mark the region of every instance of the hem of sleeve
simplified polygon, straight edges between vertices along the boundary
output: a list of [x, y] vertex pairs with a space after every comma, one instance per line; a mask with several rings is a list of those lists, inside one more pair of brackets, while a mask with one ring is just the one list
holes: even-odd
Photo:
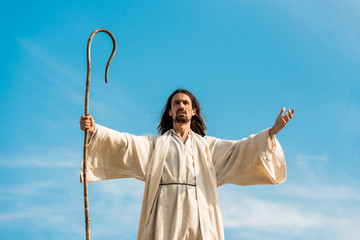
[[[115, 175], [117, 174], [111, 174], [114, 176], [110, 178], [106, 175], [108, 175], [108, 170], [102, 169], [97, 169], [96, 173], [94, 175], [94, 171], [87, 171], [87, 182], [94, 182], [103, 180], [107, 180], [123, 178], [134, 178], [138, 180], [143, 181], [145, 182], [145, 178], [137, 176], [133, 176], [125, 174], [121, 174]], [[83, 177], [83, 171], [81, 171], [80, 176], [80, 183], [82, 183], [84, 182]]]
[[97, 133], [98, 129], [98, 124], [95, 124], [95, 129], [93, 133], [91, 133], [91, 134], [88, 141], [88, 145], [90, 145], [94, 137]]
[[[87, 146], [88, 150], [89, 152], [93, 146], [96, 145], [96, 144], [99, 134], [101, 134], [101, 128], [105, 128], [102, 126], [97, 124], [95, 125], [95, 129], [94, 131], [89, 138]], [[98, 178], [91, 173], [93, 172], [87, 171], [87, 182], [92, 182], [97, 181], [102, 179], [96, 179]], [[81, 169], [80, 174], [80, 183], [82, 183], [84, 182], [83, 175], [84, 161], [82, 161]], [[87, 167], [89, 170], [89, 164], [87, 161]]]
[[280, 144], [275, 136], [270, 137], [269, 132], [269, 127], [258, 134], [258, 151], [262, 164], [265, 168], [271, 177], [272, 184], [278, 184], [284, 182], [286, 179], [286, 168], [285, 157], [282, 149]]

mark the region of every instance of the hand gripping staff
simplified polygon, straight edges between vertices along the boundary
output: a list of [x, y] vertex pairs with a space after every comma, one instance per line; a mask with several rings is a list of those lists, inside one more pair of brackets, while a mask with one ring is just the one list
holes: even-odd
[[[91, 64], [90, 53], [91, 43], [93, 38], [98, 32], [102, 32], [106, 33], [111, 37], [113, 44], [113, 49], [109, 59], [107, 63], [105, 74], [105, 82], [108, 83], [108, 72], [109, 66], [115, 54], [117, 45], [115, 38], [109, 30], [105, 29], [96, 29], [90, 36], [88, 41], [87, 48], [87, 77], [86, 81], [85, 102], [85, 115], [89, 115], [89, 92], [90, 86]], [[87, 167], [88, 149], [87, 144], [88, 146], [88, 132], [86, 129], [84, 139], [83, 163], [83, 174], [84, 196], [84, 200], [85, 220], [86, 236], [86, 240], [90, 240], [90, 224], [88, 200], [88, 195], [87, 172]]]

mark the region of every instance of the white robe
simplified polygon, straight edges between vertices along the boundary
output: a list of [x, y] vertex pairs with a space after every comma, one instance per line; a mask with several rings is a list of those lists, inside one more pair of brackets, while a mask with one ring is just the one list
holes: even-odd
[[[199, 135], [191, 132], [191, 145], [195, 175], [196, 187], [185, 186], [190, 191], [195, 191], [195, 199], [191, 199], [196, 205], [200, 227], [201, 239], [208, 240], [214, 239], [218, 240], [224, 239], [222, 219], [217, 196], [217, 187], [229, 183], [240, 185], [277, 184], [286, 180], [286, 168], [284, 155], [278, 140], [269, 138], [269, 130], [267, 129], [258, 134], [249, 136], [248, 138], [237, 141], [222, 140], [217, 138]], [[173, 206], [166, 206], [164, 201], [159, 202], [159, 188], [164, 188], [164, 186], [159, 186], [162, 180], [165, 164], [172, 148], [171, 144], [174, 137], [172, 129], [161, 136], [156, 135], [148, 136], [136, 136], [126, 133], [122, 133], [97, 125], [96, 130], [89, 143], [89, 155], [87, 163], [87, 178], [89, 182], [108, 179], [123, 178], [134, 178], [145, 181], [145, 186], [138, 232], [138, 240], [151, 239], [147, 236], [160, 236], [166, 224], [166, 229], [179, 233], [175, 236], [171, 235], [172, 239], [184, 239], [184, 231], [182, 227], [188, 225], [179, 218], [174, 219], [174, 215], [158, 213], [159, 209], [173, 207], [172, 211], [184, 214], [192, 214], [181, 207], [189, 205], [188, 198], [176, 200], [184, 203]], [[155, 228], [153, 233], [148, 234], [149, 224]], [[167, 188], [184, 188], [184, 186], [165, 186]], [[166, 236], [170, 236], [168, 232]]]

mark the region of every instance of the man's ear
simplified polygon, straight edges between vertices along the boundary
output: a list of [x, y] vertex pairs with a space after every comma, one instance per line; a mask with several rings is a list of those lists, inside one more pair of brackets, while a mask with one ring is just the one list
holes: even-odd
[[169, 116], [172, 116], [172, 113], [170, 108], [169, 111]]
[[192, 116], [195, 116], [196, 112], [196, 109], [192, 109]]

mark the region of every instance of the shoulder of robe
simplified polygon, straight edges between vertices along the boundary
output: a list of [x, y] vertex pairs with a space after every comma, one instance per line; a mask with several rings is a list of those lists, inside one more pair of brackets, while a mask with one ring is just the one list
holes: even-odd
[[193, 133], [194, 139], [198, 142], [202, 143], [203, 145], [207, 145], [215, 138], [211, 137], [207, 136], [208, 135], [202, 136], [194, 132]]
[[214, 144], [215, 142], [219, 140], [219, 138], [210, 136], [207, 135], [203, 136], [196, 134], [202, 141], [203, 142], [209, 145], [209, 146]]
[[146, 137], [151, 141], [155, 141], [160, 137], [162, 136], [158, 135], [145, 135], [145, 137]]
[[154, 137], [155, 143], [162, 141], [166, 141], [167, 138], [171, 136], [171, 130], [169, 130], [162, 135], [155, 135], [151, 136]]

